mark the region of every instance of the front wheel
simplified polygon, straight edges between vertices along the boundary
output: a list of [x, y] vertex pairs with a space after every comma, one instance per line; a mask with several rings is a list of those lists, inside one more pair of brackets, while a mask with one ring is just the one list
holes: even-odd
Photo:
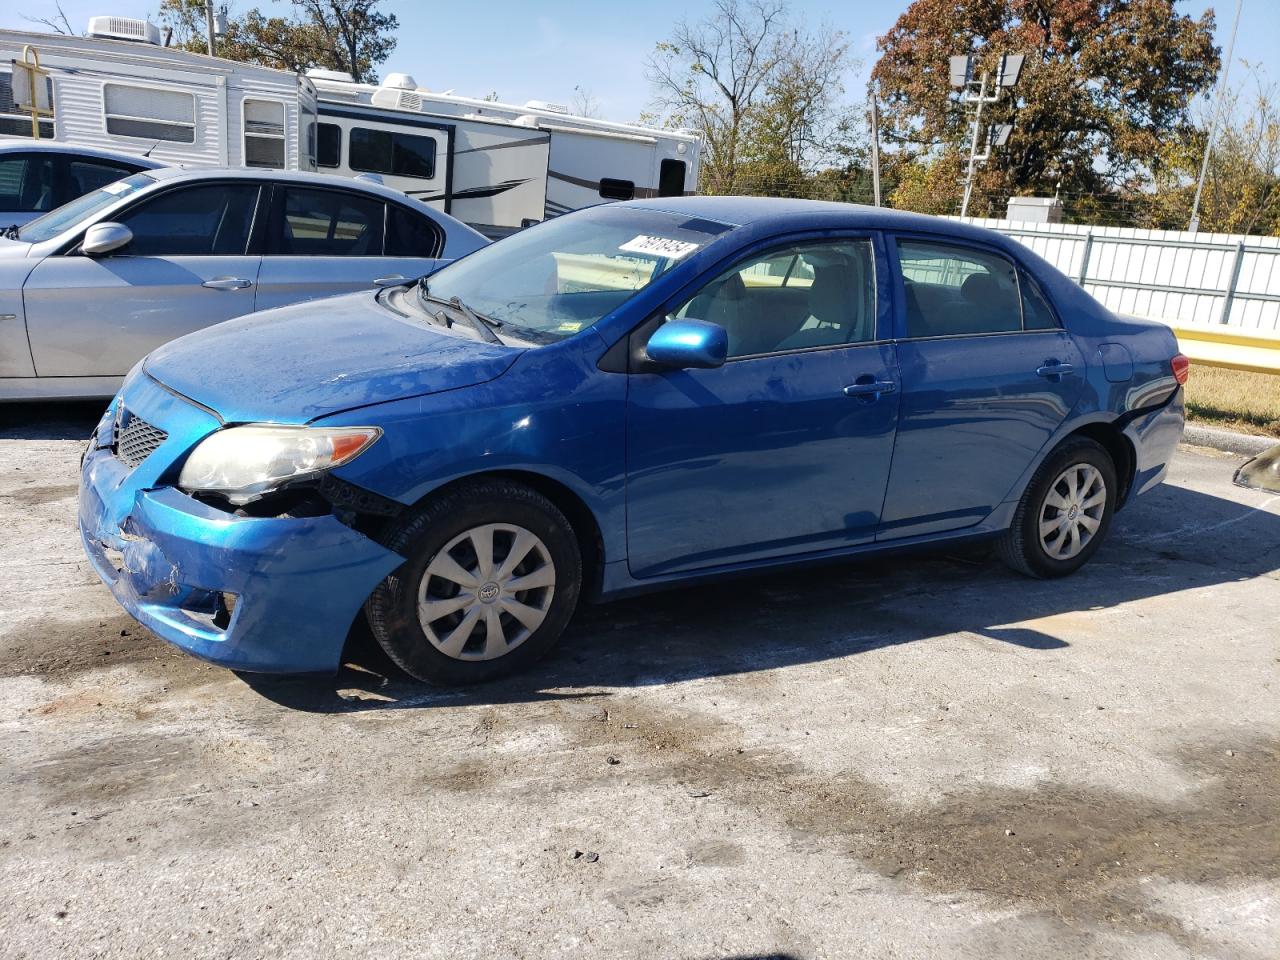
[[1114, 463], [1105, 448], [1089, 438], [1078, 437], [1066, 441], [1046, 459], [1025, 491], [1009, 528], [999, 543], [1001, 558], [1009, 566], [1025, 575], [1040, 578], [1059, 577], [1074, 573], [1096, 552], [1109, 529], [1119, 488]]
[[386, 544], [408, 560], [377, 587], [366, 605], [372, 633], [397, 666], [418, 680], [450, 685], [480, 682], [523, 669], [551, 650], [574, 612], [581, 587], [582, 567], [578, 542], [563, 512], [539, 493], [520, 484], [497, 480], [463, 484], [410, 513], [392, 532]]

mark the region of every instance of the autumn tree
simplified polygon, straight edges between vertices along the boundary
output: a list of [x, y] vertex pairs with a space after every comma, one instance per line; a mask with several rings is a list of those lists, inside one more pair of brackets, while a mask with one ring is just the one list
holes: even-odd
[[[268, 16], [256, 7], [241, 15], [229, 14], [226, 33], [217, 40], [217, 53], [224, 58], [292, 70], [320, 67], [348, 72], [360, 82], [377, 82], [376, 66], [384, 62], [396, 46], [397, 16], [379, 10], [379, 0], [288, 0], [292, 10], [288, 16]], [[175, 45], [201, 52], [206, 49], [205, 0], [162, 0], [159, 21], [172, 30]]]
[[[1219, 53], [1213, 42], [1214, 16], [1211, 10], [1196, 18], [1176, 12], [1174, 0], [915, 0], [877, 45], [881, 55], [872, 73], [882, 96], [883, 135], [900, 153], [894, 162], [905, 168], [901, 190], [912, 191], [916, 206], [953, 208], [959, 195], [957, 155], [967, 148], [968, 117], [948, 79], [948, 57], [973, 52], [977, 71], [995, 72], [1001, 54], [1022, 53], [1027, 56], [1017, 88], [984, 110], [983, 123], [1013, 123], [1011, 139], [979, 172], [974, 197], [1053, 192], [1059, 184], [1066, 193], [1100, 193], [1150, 177], [1165, 141], [1184, 136], [1190, 128], [1189, 108], [1194, 98], [1212, 87], [1219, 68]], [[895, 192], [895, 204], [907, 199]]]
[[716, 0], [711, 13], [702, 20], [678, 22], [669, 39], [658, 44], [647, 65], [662, 122], [697, 130], [704, 139], [701, 189], [706, 193], [764, 192], [797, 185], [826, 159], [844, 156], [853, 128], [841, 103], [843, 76], [851, 66], [845, 34], [824, 26], [812, 32], [791, 17], [785, 0]]

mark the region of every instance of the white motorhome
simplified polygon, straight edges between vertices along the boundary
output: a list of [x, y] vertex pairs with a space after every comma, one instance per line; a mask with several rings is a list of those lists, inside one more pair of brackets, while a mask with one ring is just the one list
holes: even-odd
[[143, 155], [172, 164], [314, 170], [315, 88], [306, 76], [160, 46], [159, 31], [147, 21], [98, 16], [89, 21], [93, 35], [82, 37], [0, 29], [0, 135], [31, 137], [31, 117], [14, 105], [12, 62], [38, 59], [49, 88], [52, 117], [40, 120], [40, 138]]
[[689, 194], [696, 190], [701, 140], [693, 133], [642, 128], [571, 115], [566, 108], [536, 100], [519, 106], [426, 91], [406, 74], [392, 74], [380, 85], [357, 84], [346, 74], [315, 69], [304, 75], [164, 47], [157, 27], [144, 20], [95, 16], [85, 37], [0, 29], [0, 136], [32, 137], [31, 117], [14, 103], [11, 62], [40, 60], [53, 116], [39, 120], [40, 138], [143, 154], [171, 164], [262, 167], [376, 176], [382, 181], [495, 237], [561, 213], [612, 200]]
[[353, 83], [350, 76], [332, 71], [310, 70], [319, 101], [318, 161], [320, 168], [342, 173], [377, 172], [387, 184], [436, 205], [487, 233], [500, 233], [575, 209], [613, 200], [695, 193], [701, 144], [697, 134], [639, 127], [572, 115], [562, 106], [534, 100], [520, 106], [428, 91], [406, 74], [392, 73], [380, 86]]

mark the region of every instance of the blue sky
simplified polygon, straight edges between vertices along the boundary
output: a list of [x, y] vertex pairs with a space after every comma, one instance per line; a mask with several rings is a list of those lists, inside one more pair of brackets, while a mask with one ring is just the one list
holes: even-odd
[[[534, 98], [563, 102], [571, 100], [575, 84], [585, 87], [598, 99], [602, 116], [619, 121], [634, 120], [650, 101], [651, 91], [644, 74], [644, 59], [683, 14], [695, 17], [703, 7], [699, 0], [653, 0], [627, 7], [583, 0], [545, 0], [530, 2], [413, 3], [392, 1], [383, 4], [401, 19], [398, 48], [381, 72], [409, 72], [424, 87], [480, 97], [494, 90], [505, 100], [519, 102]], [[794, 12], [814, 24], [824, 20], [847, 33], [861, 65], [847, 77], [846, 90], [859, 97], [875, 57], [875, 38], [886, 31], [908, 4], [905, 0], [833, 3], [820, 0], [793, 0]], [[1280, 4], [1273, 0], [1245, 0], [1232, 71], [1233, 80], [1242, 78], [1241, 58], [1263, 67], [1272, 80], [1280, 81], [1275, 42], [1280, 36]], [[64, 0], [62, 6], [75, 29], [82, 31], [90, 15], [110, 13], [135, 17], [154, 16], [160, 0]], [[29, 0], [24, 4], [6, 4], [0, 12], [0, 27], [31, 27], [22, 16], [52, 16], [56, 7], [51, 0]], [[1182, 12], [1198, 14], [1211, 5], [1219, 12], [1218, 43], [1225, 48], [1234, 1], [1185, 0], [1177, 5]], [[265, 12], [287, 12], [287, 2], [232, 0], [233, 10], [261, 6]]]

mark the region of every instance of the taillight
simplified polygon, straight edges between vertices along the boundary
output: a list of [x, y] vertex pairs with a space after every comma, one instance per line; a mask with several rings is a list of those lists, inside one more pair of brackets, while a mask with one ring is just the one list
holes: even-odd
[[1181, 385], [1186, 383], [1188, 379], [1190, 360], [1184, 355], [1178, 353], [1170, 360], [1173, 374], [1177, 383]]

